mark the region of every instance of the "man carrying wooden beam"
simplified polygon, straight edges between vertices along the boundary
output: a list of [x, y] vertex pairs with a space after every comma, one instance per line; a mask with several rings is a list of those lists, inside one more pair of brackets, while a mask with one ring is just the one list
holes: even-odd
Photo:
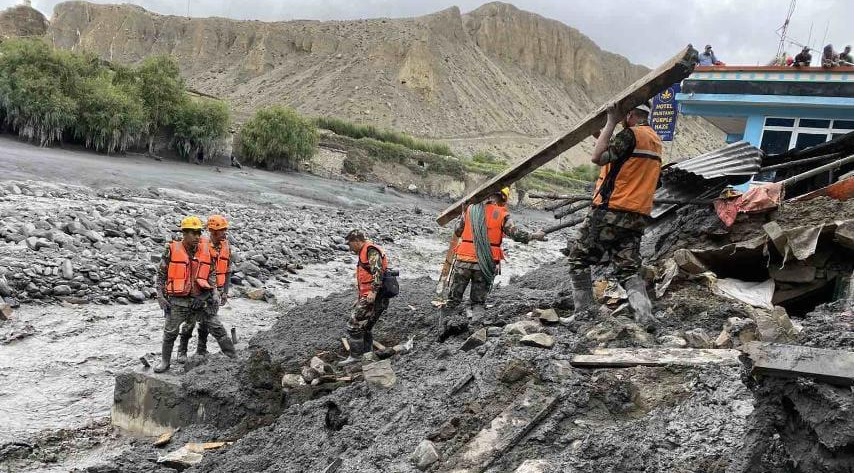
[[[663, 142], [647, 122], [651, 108], [647, 103], [637, 106], [623, 117], [615, 106], [610, 108], [604, 128], [597, 134], [597, 142], [590, 160], [601, 168], [592, 200], [592, 206], [581, 228], [577, 239], [569, 241], [569, 257], [575, 316], [591, 315], [595, 306], [592, 290], [591, 266], [608, 261], [614, 264], [618, 278], [628, 294], [628, 300], [635, 314], [635, 320], [648, 329], [653, 329], [654, 318], [644, 282], [639, 273], [641, 265], [640, 243], [653, 206], [654, 195], [660, 175]], [[620, 122], [624, 129], [613, 138], [613, 131]]]

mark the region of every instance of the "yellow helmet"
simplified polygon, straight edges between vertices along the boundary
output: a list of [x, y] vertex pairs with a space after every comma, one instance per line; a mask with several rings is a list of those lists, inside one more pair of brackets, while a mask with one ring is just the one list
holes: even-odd
[[510, 195], [511, 191], [509, 187], [504, 187], [498, 192], [503, 196], [504, 200], [508, 200]]
[[195, 216], [188, 216], [183, 218], [180, 225], [181, 230], [197, 230], [201, 231], [203, 228], [203, 222], [199, 217]]

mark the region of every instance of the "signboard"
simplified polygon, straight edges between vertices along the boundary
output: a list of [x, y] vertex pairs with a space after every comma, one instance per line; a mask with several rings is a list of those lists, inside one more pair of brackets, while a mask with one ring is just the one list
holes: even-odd
[[672, 141], [678, 114], [676, 96], [680, 91], [680, 83], [676, 83], [654, 97], [652, 101], [652, 110], [650, 118], [650, 124], [655, 132], [658, 134], [662, 141]]

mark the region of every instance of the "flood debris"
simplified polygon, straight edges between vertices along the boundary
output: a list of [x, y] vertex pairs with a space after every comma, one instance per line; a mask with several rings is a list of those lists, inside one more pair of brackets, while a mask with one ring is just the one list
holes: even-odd
[[591, 354], [574, 355], [570, 361], [572, 367], [602, 368], [609, 367], [614, 368], [640, 366], [688, 366], [713, 364], [724, 365], [738, 365], [739, 352], [735, 350], [722, 349], [664, 348], [651, 349], [643, 348], [602, 348], [592, 350]]
[[751, 369], [751, 375], [759, 375], [789, 377], [806, 377], [836, 385], [854, 386], [854, 352], [788, 345], [760, 342], [750, 342], [742, 348], [752, 362]]

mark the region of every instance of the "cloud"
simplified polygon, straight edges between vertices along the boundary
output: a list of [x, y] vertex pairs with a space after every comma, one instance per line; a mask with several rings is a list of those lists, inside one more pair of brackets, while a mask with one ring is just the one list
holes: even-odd
[[[784, 22], [789, 2], [781, 0], [688, 0], [679, 2], [672, 0], [623, 0], [595, 1], [573, 0], [516, 0], [511, 2], [520, 8], [560, 21], [579, 30], [591, 38], [603, 49], [620, 54], [639, 64], [654, 68], [689, 42], [699, 48], [711, 43], [719, 59], [729, 64], [753, 65], [767, 63], [776, 53], [779, 39], [776, 31]], [[135, 4], [162, 14], [187, 15], [189, 4], [191, 17], [213, 16], [270, 21], [302, 19], [339, 20], [381, 17], [408, 17], [426, 14], [457, 5], [465, 12], [476, 8], [485, 2], [475, 0], [191, 0], [136, 0]], [[809, 45], [819, 51], [826, 43], [832, 43], [837, 51], [854, 42], [854, 0], [799, 0], [787, 33], [797, 43]], [[58, 0], [34, 0], [33, 5], [49, 17]], [[13, 0], [0, 0], [0, 9], [20, 2]], [[801, 48], [797, 45], [787, 43], [787, 50], [793, 54]], [[116, 3], [101, 0], [97, 3]]]

